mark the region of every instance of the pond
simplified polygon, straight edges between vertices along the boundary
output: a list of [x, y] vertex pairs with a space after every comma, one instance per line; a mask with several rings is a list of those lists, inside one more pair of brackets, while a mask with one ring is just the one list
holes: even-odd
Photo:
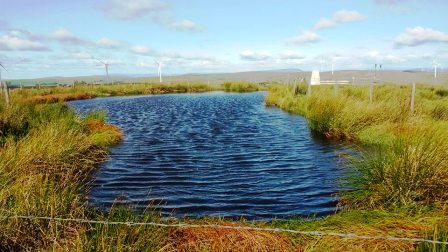
[[89, 205], [107, 210], [114, 202], [130, 204], [139, 210], [144, 209], [150, 202], [165, 215], [200, 217], [205, 216], [218, 216], [236, 218], [243, 216], [250, 219], [282, 218], [294, 216], [325, 215], [334, 212], [337, 199], [335, 194], [342, 189], [339, 180], [346, 171], [342, 156], [353, 151], [346, 145], [313, 136], [304, 118], [275, 108], [266, 107], [264, 103], [265, 92], [239, 94], [235, 93], [212, 92], [197, 94], [178, 94], [104, 98], [76, 101], [69, 103], [82, 114], [92, 110], [107, 111], [108, 121], [120, 127], [125, 134], [122, 143], [110, 149], [110, 158], [96, 171], [89, 196]]

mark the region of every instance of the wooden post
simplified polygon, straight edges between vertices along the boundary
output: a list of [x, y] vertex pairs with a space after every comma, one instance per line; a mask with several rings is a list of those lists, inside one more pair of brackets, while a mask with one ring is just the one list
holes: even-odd
[[9, 108], [10, 104], [9, 92], [6, 80], [4, 83], [3, 81], [3, 90], [5, 98], [5, 99], [6, 104]]
[[3, 82], [1, 76], [1, 71], [0, 74], [0, 85], [2, 88], [4, 94], [5, 100], [5, 102], [8, 108], [10, 106], [9, 91], [8, 93], [7, 81]]
[[410, 109], [412, 115], [414, 112], [415, 95], [416, 91], [416, 86], [415, 81], [413, 81], [412, 86], [412, 93], [411, 100]]
[[371, 79], [370, 83], [370, 87], [369, 98], [371, 104], [373, 101], [373, 82]]

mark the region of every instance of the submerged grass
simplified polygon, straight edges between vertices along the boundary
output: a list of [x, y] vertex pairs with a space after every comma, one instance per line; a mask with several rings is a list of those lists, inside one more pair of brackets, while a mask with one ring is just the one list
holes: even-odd
[[[311, 97], [306, 95], [307, 88], [302, 84], [294, 90], [287, 86], [272, 86], [265, 102], [309, 118], [311, 129], [327, 136], [361, 143], [370, 149], [365, 155], [353, 162], [357, 177], [351, 181], [355, 190], [344, 195], [344, 206], [342, 212], [320, 219], [294, 219], [269, 223], [233, 222], [217, 218], [183, 219], [179, 221], [194, 224], [219, 224], [229, 226], [253, 226], [286, 228], [295, 230], [337, 232], [376, 236], [390, 235], [402, 237], [426, 237], [430, 239], [446, 241], [448, 188], [447, 143], [448, 122], [445, 116], [448, 97], [442, 88], [419, 87], [415, 114], [409, 112], [409, 88], [402, 86], [383, 86], [375, 88], [375, 99], [371, 105], [368, 100], [368, 92], [365, 87], [340, 87], [337, 94], [332, 88], [317, 88]], [[155, 84], [120, 85], [24, 90], [12, 90], [12, 106], [8, 109], [0, 103], [0, 216], [26, 215], [128, 222], [162, 222], [161, 216], [150, 208], [142, 214], [136, 214], [130, 209], [116, 207], [107, 212], [100, 212], [88, 207], [85, 198], [89, 189], [89, 174], [107, 158], [107, 147], [120, 141], [123, 133], [115, 126], [107, 124], [103, 113], [91, 113], [82, 118], [61, 101], [105, 96], [179, 92], [199, 92], [222, 89], [238, 92], [261, 89], [249, 84], [233, 83], [222, 86], [192, 85], [187, 83], [162, 86]], [[173, 228], [33, 220], [0, 217], [0, 251], [59, 250], [98, 251], [330, 251], [415, 251], [443, 251], [446, 246], [382, 240], [367, 240], [297, 235], [259, 231], [201, 228]]]

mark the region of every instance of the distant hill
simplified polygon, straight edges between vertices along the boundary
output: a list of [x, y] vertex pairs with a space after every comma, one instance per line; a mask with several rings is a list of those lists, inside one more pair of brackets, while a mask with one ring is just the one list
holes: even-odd
[[[280, 69], [276, 70], [254, 71], [223, 73], [211, 73], [205, 74], [197, 73], [163, 76], [164, 82], [201, 82], [213, 84], [219, 84], [228, 81], [245, 81], [258, 83], [275, 81], [282, 82], [286, 82], [304, 78], [306, 80], [310, 78], [311, 72], [298, 69]], [[346, 80], [357, 83], [367, 83], [371, 80], [375, 79], [379, 82], [396, 83], [405, 84], [414, 81], [418, 83], [437, 84], [448, 84], [448, 73], [439, 71], [438, 78], [434, 79], [433, 71], [423, 71], [416, 69], [410, 69], [403, 71], [382, 70], [376, 72], [376, 78], [374, 71], [360, 70], [352, 70], [334, 71], [334, 75], [329, 71], [320, 73], [322, 80]], [[104, 75], [96, 75], [92, 76], [61, 77], [57, 76], [33, 79], [10, 80], [13, 85], [18, 86], [22, 85], [26, 86], [39, 84], [44, 85], [69, 85], [76, 81], [83, 81], [89, 83], [101, 84], [106, 82]], [[116, 74], [109, 76], [109, 82], [119, 83], [158, 82], [158, 77], [154, 75], [140, 74]]]

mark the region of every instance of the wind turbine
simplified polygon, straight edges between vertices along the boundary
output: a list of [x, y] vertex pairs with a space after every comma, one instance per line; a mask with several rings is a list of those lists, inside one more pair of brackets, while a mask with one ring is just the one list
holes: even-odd
[[433, 59], [434, 73], [434, 77], [436, 80], [437, 76], [437, 68], [439, 65], [438, 61], [437, 63], [437, 58], [435, 58]]
[[1, 74], [2, 69], [1, 68], [2, 68], [7, 72], [8, 72], [6, 68], [1, 64], [1, 61], [0, 63], [0, 86], [3, 90], [5, 98], [5, 101], [8, 107], [10, 103], [9, 99], [9, 95], [7, 85], [6, 83], [3, 85]]
[[154, 61], [158, 67], [158, 70], [159, 82], [162, 83], [162, 62], [158, 61], [159, 60], [154, 59]]
[[332, 77], [334, 74], [334, 66], [335, 60], [336, 59], [332, 58], [331, 67]]
[[109, 67], [110, 63], [106, 60], [105, 61], [103, 60], [99, 60], [101, 59], [93, 58], [95, 59], [101, 63], [105, 66], [106, 78], [106, 84], [110, 83], [109, 82]]

